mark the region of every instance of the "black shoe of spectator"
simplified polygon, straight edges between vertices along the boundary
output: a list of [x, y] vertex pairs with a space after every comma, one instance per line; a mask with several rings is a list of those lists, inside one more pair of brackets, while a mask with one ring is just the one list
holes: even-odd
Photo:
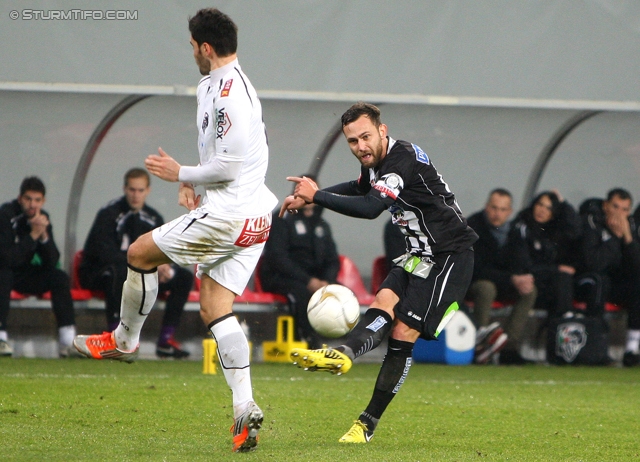
[[188, 357], [191, 353], [181, 348], [183, 346], [172, 337], [166, 343], [162, 344], [158, 344], [156, 348], [156, 355], [160, 358], [171, 358], [180, 359]]
[[498, 362], [501, 365], [522, 365], [527, 364], [532, 362], [522, 357], [517, 351], [513, 350], [503, 350], [499, 353]]
[[640, 354], [629, 351], [625, 352], [623, 357], [623, 361], [622, 361], [624, 366], [629, 367], [637, 366], [640, 362]]

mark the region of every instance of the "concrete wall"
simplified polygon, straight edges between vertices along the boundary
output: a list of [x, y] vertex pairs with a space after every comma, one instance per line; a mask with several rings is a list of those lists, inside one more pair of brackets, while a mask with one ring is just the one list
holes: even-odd
[[[540, 188], [558, 187], [574, 204], [591, 195], [602, 195], [612, 186], [624, 186], [640, 197], [640, 121], [638, 117], [640, 86], [640, 3], [600, 0], [539, 2], [495, 0], [354, 1], [230, 0], [215, 4], [234, 18], [240, 27], [240, 61], [262, 97], [271, 150], [268, 184], [281, 199], [291, 190], [285, 176], [307, 172], [320, 145], [344, 110], [358, 97], [380, 104], [392, 137], [411, 140], [426, 150], [457, 196], [464, 213], [470, 214], [481, 207], [489, 190], [499, 185], [513, 190], [518, 208], [539, 153], [557, 130], [582, 108], [609, 108], [576, 129], [559, 148], [542, 178]], [[48, 187], [46, 208], [51, 212], [58, 246], [63, 247], [67, 213], [72, 181], [86, 143], [104, 115], [128, 94], [142, 91], [184, 94], [148, 98], [127, 111], [108, 132], [91, 164], [80, 200], [76, 247], [81, 247], [97, 209], [122, 192], [122, 174], [161, 146], [184, 164], [195, 164], [195, 98], [186, 95], [199, 79], [188, 42], [187, 20], [202, 4], [194, 1], [84, 2], [82, 9], [137, 11], [136, 20], [44, 20], [51, 11], [69, 11], [79, 6], [71, 1], [35, 0], [27, 5], [31, 11], [41, 11], [39, 19], [25, 19], [25, 5], [0, 0], [0, 177], [0, 202], [15, 197], [23, 176], [41, 175]], [[352, 256], [366, 277], [374, 257], [382, 252], [382, 227], [386, 217], [369, 222], [328, 214], [341, 252]], [[319, 175], [323, 186], [354, 178], [359, 169], [340, 138]], [[149, 202], [169, 220], [182, 212], [176, 204], [175, 186], [155, 180]], [[10, 18], [12, 10], [19, 12], [16, 21]]]

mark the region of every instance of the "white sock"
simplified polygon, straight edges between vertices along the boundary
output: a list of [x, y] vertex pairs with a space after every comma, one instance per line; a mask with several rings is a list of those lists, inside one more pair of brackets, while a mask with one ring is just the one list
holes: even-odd
[[0, 341], [3, 341], [7, 342], [8, 340], [8, 335], [6, 330], [0, 330]]
[[626, 351], [635, 353], [639, 353], [640, 347], [640, 330], [627, 330]]
[[66, 347], [71, 346], [74, 339], [76, 335], [76, 329], [75, 325], [70, 325], [66, 326], [63, 326], [58, 329], [58, 333], [59, 343], [60, 347]]
[[242, 329], [235, 316], [231, 316], [215, 324], [210, 329], [212, 334], [217, 343], [218, 353], [219, 358], [227, 384], [231, 388], [233, 395], [234, 417], [239, 417], [246, 408], [247, 404], [251, 401], [253, 401], [249, 358], [249, 347], [247, 339]]
[[123, 285], [123, 290], [121, 304], [120, 323], [114, 332], [117, 347], [125, 351], [133, 351], [139, 345], [140, 332], [143, 325], [156, 300], [158, 291], [158, 276], [157, 271], [150, 273], [142, 273], [128, 268], [127, 278]]

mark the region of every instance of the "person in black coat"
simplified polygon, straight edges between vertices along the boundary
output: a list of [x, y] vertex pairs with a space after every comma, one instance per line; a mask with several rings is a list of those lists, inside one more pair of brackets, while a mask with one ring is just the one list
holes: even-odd
[[309, 203], [298, 214], [289, 214], [283, 218], [279, 218], [274, 214], [270, 235], [265, 247], [259, 270], [263, 290], [284, 295], [288, 298], [295, 320], [298, 339], [304, 339], [314, 348], [321, 345], [320, 338], [310, 325], [307, 316], [307, 306], [312, 294], [323, 286], [335, 283], [340, 267], [339, 255], [329, 225], [322, 217], [323, 208]]
[[[150, 192], [150, 180], [149, 175], [144, 169], [132, 168], [124, 176], [124, 196], [114, 200], [99, 210], [84, 245], [83, 256], [79, 270], [80, 283], [85, 288], [103, 291], [105, 295], [105, 310], [108, 330], [112, 331], [117, 327], [120, 320], [120, 309], [123, 286], [127, 276], [127, 248], [140, 236], [163, 224], [163, 217], [154, 209], [145, 203], [147, 197]], [[193, 284], [193, 272], [174, 264], [166, 264], [158, 267], [159, 293], [168, 292], [160, 335], [157, 342], [156, 353], [159, 357], [183, 358], [190, 354], [175, 340], [174, 336]]]
[[[473, 314], [478, 327], [476, 338], [476, 349], [475, 362], [486, 363], [503, 348], [500, 358], [501, 362], [519, 362], [520, 358], [519, 353], [522, 335], [529, 311], [533, 308], [537, 293], [532, 274], [526, 271], [514, 271], [512, 261], [516, 253], [514, 236], [515, 230], [509, 221], [512, 210], [512, 195], [507, 189], [497, 188], [490, 192], [484, 209], [470, 216], [467, 223], [480, 237], [474, 245], [474, 269], [472, 282], [466, 298], [474, 303]], [[513, 302], [513, 308], [503, 328], [498, 322], [490, 323], [492, 305], [495, 300]]]
[[521, 272], [529, 272], [533, 274], [538, 292], [537, 307], [548, 312], [548, 318], [559, 316], [573, 309], [574, 289], [574, 276], [577, 264], [576, 255], [572, 252], [581, 233], [580, 219], [574, 208], [562, 197], [558, 190], [542, 192], [536, 196], [528, 207], [519, 213], [514, 223], [519, 241], [515, 263], [515, 270]]
[[37, 295], [50, 291], [52, 308], [57, 322], [59, 338], [59, 353], [60, 357], [75, 356], [75, 350], [71, 344], [76, 333], [74, 309], [70, 289], [70, 277], [59, 266], [60, 253], [54, 241], [53, 232], [48, 213], [42, 209], [45, 202], [45, 185], [38, 177], [27, 177], [22, 181], [18, 198], [0, 206], [0, 355], [9, 356], [13, 353], [7, 341], [7, 319], [10, 307], [10, 295], [12, 289], [22, 293]]
[[608, 192], [606, 200], [598, 199], [588, 199], [580, 206], [583, 228], [583, 235], [581, 240], [578, 285], [578, 298], [586, 301], [588, 314], [595, 316], [603, 316], [605, 302], [612, 302], [622, 305], [628, 312], [627, 338], [623, 362], [624, 366], [634, 366], [640, 364], [640, 246], [639, 232], [634, 219], [631, 215], [632, 199], [631, 195], [626, 189], [614, 188]]

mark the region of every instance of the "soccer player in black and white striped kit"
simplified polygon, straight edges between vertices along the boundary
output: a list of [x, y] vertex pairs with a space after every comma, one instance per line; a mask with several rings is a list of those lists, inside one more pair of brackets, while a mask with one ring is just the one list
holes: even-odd
[[345, 443], [365, 443], [370, 440], [383, 413], [406, 378], [412, 362], [413, 346], [417, 339], [435, 340], [458, 308], [466, 293], [471, 280], [474, 260], [472, 246], [478, 236], [468, 225], [451, 191], [425, 152], [417, 145], [387, 137], [387, 126], [381, 122], [379, 109], [371, 104], [358, 102], [342, 115], [343, 133], [352, 152], [361, 164], [360, 177], [356, 180], [320, 190], [310, 178], [287, 177], [297, 184], [293, 195], [286, 198], [279, 213], [294, 212], [310, 201], [347, 216], [372, 219], [388, 209], [395, 224], [400, 227], [405, 236], [407, 253], [398, 259], [377, 293], [375, 300], [341, 347], [314, 350], [298, 349], [292, 351], [291, 358], [300, 367], [310, 371], [324, 370], [336, 374], [348, 372], [354, 359], [377, 347], [389, 333], [388, 349], [378, 376], [371, 400], [354, 425], [339, 441]]

